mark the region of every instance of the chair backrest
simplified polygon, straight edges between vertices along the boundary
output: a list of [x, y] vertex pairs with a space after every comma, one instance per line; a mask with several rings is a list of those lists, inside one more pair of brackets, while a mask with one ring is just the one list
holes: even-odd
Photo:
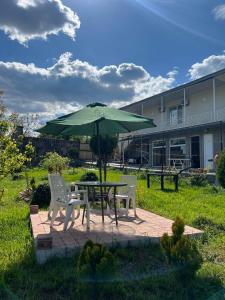
[[137, 183], [137, 177], [134, 175], [122, 175], [120, 178], [120, 182], [128, 183], [127, 184], [127, 186], [123, 187], [120, 188], [120, 192], [125, 191], [123, 192], [127, 192], [128, 191], [130, 186], [132, 186], [136, 187]]
[[63, 177], [62, 177], [58, 174], [50, 174], [49, 173], [48, 178], [51, 194], [51, 201], [57, 201], [65, 203], [67, 203], [69, 200], [67, 189]]

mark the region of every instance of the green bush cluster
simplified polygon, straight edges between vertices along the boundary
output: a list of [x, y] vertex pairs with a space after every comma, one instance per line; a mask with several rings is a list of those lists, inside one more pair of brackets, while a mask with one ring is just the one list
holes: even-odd
[[33, 205], [39, 205], [40, 208], [45, 208], [49, 206], [51, 199], [50, 187], [49, 186], [47, 183], [40, 183], [37, 188], [34, 190], [31, 203]]
[[61, 156], [56, 152], [48, 152], [45, 156], [41, 162], [41, 166], [49, 171], [49, 173], [57, 173], [61, 174], [63, 170], [67, 168], [69, 164], [70, 161], [69, 158]]
[[184, 221], [180, 218], [178, 216], [172, 226], [172, 236], [169, 236], [166, 232], [162, 237], [160, 243], [163, 250], [165, 254], [169, 264], [175, 264], [177, 267], [177, 274], [180, 279], [185, 282], [194, 278], [197, 270], [201, 267], [202, 258], [197, 248], [195, 241], [190, 239], [186, 236], [183, 235], [184, 231]]
[[208, 183], [207, 176], [204, 174], [195, 174], [191, 176], [190, 181], [191, 186], [197, 186], [204, 187], [208, 185]]
[[88, 172], [84, 174], [80, 177], [80, 181], [98, 181], [98, 175], [97, 177], [96, 173], [92, 172]]

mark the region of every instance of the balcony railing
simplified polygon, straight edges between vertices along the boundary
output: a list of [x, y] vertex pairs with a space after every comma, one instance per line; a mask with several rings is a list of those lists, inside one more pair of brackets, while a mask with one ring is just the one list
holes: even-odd
[[160, 118], [155, 118], [155, 120], [153, 116], [154, 121], [157, 126], [158, 127], [153, 128], [145, 129], [138, 132], [136, 133], [144, 134], [149, 133], [153, 133], [168, 130], [172, 130], [177, 129], [194, 126], [207, 124], [210, 123], [221, 121], [225, 121], [225, 108], [222, 109], [216, 110], [214, 115], [213, 111], [202, 112], [201, 114], [194, 114], [190, 115], [186, 114], [186, 115], [179, 124], [171, 124], [169, 119], [167, 120], [160, 120]]

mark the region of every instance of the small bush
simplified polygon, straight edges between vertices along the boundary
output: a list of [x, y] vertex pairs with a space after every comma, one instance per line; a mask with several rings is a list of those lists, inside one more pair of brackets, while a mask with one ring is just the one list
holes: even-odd
[[143, 180], [147, 179], [147, 175], [146, 172], [140, 172], [142, 173], [138, 174], [138, 179]]
[[31, 204], [39, 205], [40, 208], [47, 207], [49, 206], [51, 198], [50, 189], [48, 184], [47, 183], [43, 183], [39, 185], [38, 186], [34, 192], [33, 195], [32, 199]]
[[69, 158], [61, 156], [58, 153], [54, 152], [48, 152], [45, 156], [41, 162], [41, 166], [49, 171], [49, 173], [57, 173], [61, 174], [63, 170], [67, 168], [69, 164]]
[[225, 188], [225, 150], [223, 150], [220, 154], [217, 163], [216, 162], [217, 168], [216, 175], [219, 182], [222, 187]]
[[173, 233], [171, 237], [166, 233], [162, 236], [160, 243], [162, 248], [169, 263], [172, 263], [178, 266], [178, 270], [176, 274], [180, 280], [181, 279], [183, 283], [187, 283], [190, 280], [194, 278], [197, 271], [200, 267], [202, 262], [202, 258], [197, 248], [196, 244], [194, 240], [190, 240], [188, 237], [183, 235], [184, 231], [184, 222], [178, 216], [172, 226], [172, 231]]
[[111, 278], [115, 275], [116, 270], [115, 265], [115, 260], [111, 252], [103, 245], [96, 243], [91, 242], [89, 239], [84, 246], [80, 254], [77, 265], [77, 271], [79, 282], [79, 288], [80, 292], [84, 291], [95, 297], [104, 289], [107, 289], [107, 284]]
[[78, 159], [71, 159], [70, 164], [69, 163], [70, 167], [74, 168], [78, 168], [83, 166], [84, 165], [84, 161], [77, 158]]
[[208, 183], [207, 176], [204, 174], [195, 174], [191, 176], [190, 182], [192, 186], [199, 186], [204, 187], [208, 185]]
[[80, 181], [98, 181], [98, 175], [97, 177], [96, 173], [92, 172], [88, 172], [84, 174], [80, 177]]
[[177, 217], [175, 221], [172, 225], [172, 230], [173, 234], [172, 239], [173, 237], [173, 243], [176, 244], [181, 238], [184, 232], [184, 225], [185, 227], [183, 220], [181, 218]]
[[22, 179], [25, 177], [21, 174], [19, 173], [15, 173], [12, 175], [12, 179], [13, 181]]

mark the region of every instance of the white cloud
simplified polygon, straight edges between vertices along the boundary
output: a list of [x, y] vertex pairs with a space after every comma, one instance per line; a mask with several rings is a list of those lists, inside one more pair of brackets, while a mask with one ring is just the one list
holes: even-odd
[[55, 35], [62, 32], [71, 38], [74, 39], [76, 35], [76, 31], [80, 26], [80, 20], [76, 13], [74, 12], [68, 7], [63, 4], [61, 0], [0, 0], [0, 29], [4, 31], [12, 40], [16, 40], [25, 45], [30, 40], [39, 38], [42, 39], [46, 39], [49, 35], [53, 34]]
[[103, 102], [117, 107], [152, 95], [168, 89], [174, 86], [176, 72], [171, 71], [165, 77], [161, 76], [151, 76], [143, 67], [130, 63], [124, 63], [117, 66], [111, 65], [100, 68], [92, 65], [87, 62], [78, 60], [73, 60], [71, 53], [64, 53], [59, 58], [54, 65], [47, 68], [40, 68], [34, 64], [24, 64], [17, 62], [6, 62], [0, 61], [0, 88], [5, 91], [5, 100], [11, 111], [26, 112], [33, 112], [38, 113], [44, 116], [48, 115], [55, 116], [73, 111], [91, 102]]
[[222, 55], [212, 55], [206, 58], [200, 62], [193, 64], [189, 70], [188, 69], [188, 74], [191, 79], [194, 80], [196, 79], [204, 76], [217, 71], [221, 69], [225, 68], [225, 54], [220, 54]]
[[213, 10], [213, 13], [216, 20], [225, 20], [225, 4], [220, 5], [216, 6]]

